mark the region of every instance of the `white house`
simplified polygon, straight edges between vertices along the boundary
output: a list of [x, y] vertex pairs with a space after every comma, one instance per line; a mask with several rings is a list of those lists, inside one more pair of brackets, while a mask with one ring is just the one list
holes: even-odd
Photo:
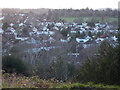
[[86, 38], [84, 39], [76, 38], [76, 40], [78, 43], [81, 42], [85, 43], [86, 42], [90, 40]]
[[60, 39], [61, 42], [66, 43], [68, 42], [68, 40]]
[[2, 34], [4, 32], [0, 27], [0, 34]]

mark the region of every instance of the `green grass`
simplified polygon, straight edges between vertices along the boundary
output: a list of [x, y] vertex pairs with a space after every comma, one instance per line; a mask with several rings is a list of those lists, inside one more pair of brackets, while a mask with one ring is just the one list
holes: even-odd
[[62, 17], [60, 18], [70, 23], [71, 22], [72, 22], [78, 18], [76, 17]]
[[107, 20], [111, 22], [116, 21], [118, 21], [118, 18], [108, 18]]
[[92, 83], [94, 82], [89, 82], [85, 84], [81, 83], [76, 83], [66, 82], [62, 83], [64, 82], [57, 82], [59, 81], [54, 79], [44, 80], [39, 78], [41, 77], [36, 76], [28, 77], [20, 75], [12, 74], [5, 73], [4, 75], [3, 73], [2, 80], [3, 80], [2, 84], [2, 88], [67, 88], [71, 89], [80, 88], [105, 88], [105, 90], [108, 89], [114, 89], [116, 88], [117, 90], [120, 89], [120, 86], [115, 85], [111, 85], [97, 84]]
[[92, 82], [88, 82], [87, 84], [79, 83], [68, 84], [64, 84], [64, 85], [60, 87], [62, 88], [71, 88], [69, 89], [78, 88], [83, 88], [81, 87], [88, 88], [98, 88], [111, 89], [115, 89], [120, 90], [120, 86], [114, 85], [109, 85], [99, 84], [95, 84]]
[[[83, 21], [83, 22], [88, 21], [88, 22], [92, 20], [93, 17], [78, 17], [80, 18], [76, 17], [62, 17], [60, 18], [68, 22], [72, 22], [77, 19]], [[118, 18], [111, 17], [107, 17], [103, 18], [103, 21], [101, 17], [94, 17], [94, 19], [101, 22], [101, 23], [106, 21], [112, 23], [110, 22], [118, 21]]]

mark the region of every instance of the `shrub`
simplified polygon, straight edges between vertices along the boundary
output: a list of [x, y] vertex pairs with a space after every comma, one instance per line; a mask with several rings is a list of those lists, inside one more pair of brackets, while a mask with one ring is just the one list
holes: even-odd
[[26, 67], [22, 60], [21, 61], [18, 57], [12, 56], [4, 56], [2, 60], [2, 64], [3, 66], [2, 67], [4, 71], [5, 69], [5, 72], [11, 73], [15, 72], [20, 73], [25, 73], [26, 71]]

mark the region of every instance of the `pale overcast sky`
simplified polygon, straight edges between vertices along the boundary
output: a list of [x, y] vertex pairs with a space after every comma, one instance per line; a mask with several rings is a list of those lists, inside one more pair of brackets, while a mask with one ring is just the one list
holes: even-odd
[[102, 8], [118, 8], [118, 1], [120, 0], [0, 0], [0, 8], [52, 8], [56, 9], [55, 8], [59, 9], [64, 8], [68, 8], [79, 9], [88, 7], [91, 8], [95, 9]]

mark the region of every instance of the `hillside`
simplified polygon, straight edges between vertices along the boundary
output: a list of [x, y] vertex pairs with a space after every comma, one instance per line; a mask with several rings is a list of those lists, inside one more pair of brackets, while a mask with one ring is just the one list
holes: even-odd
[[[105, 88], [119, 88], [120, 84], [120, 78], [119, 80], [120, 72], [120, 64], [119, 60], [120, 56], [120, 27], [118, 25], [117, 14], [117, 10], [108, 9], [104, 10], [94, 10], [88, 8], [84, 9], [77, 10], [69, 9], [12, 9], [3, 9], [2, 15], [0, 18], [3, 21], [0, 24], [0, 35], [2, 35], [2, 40], [1, 44], [2, 48], [1, 53], [2, 51], [2, 68], [4, 72], [3, 75], [3, 88], [21, 88], [25, 87], [36, 88], [79, 88], [85, 87], [86, 88], [98, 88], [102, 87]], [[18, 73], [16, 74], [10, 74], [12, 73]]]

